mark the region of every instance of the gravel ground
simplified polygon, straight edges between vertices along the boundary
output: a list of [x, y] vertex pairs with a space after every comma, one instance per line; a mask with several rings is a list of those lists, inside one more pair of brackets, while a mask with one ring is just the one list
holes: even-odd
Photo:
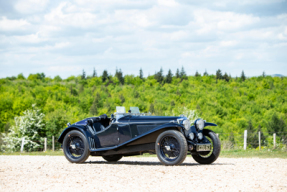
[[0, 191], [86, 191], [188, 191], [287, 191], [287, 159], [278, 159], [240, 158], [236, 159], [230, 158], [219, 158], [214, 164], [208, 165], [199, 165], [189, 156], [181, 166], [165, 166], [161, 165], [156, 157], [125, 157], [117, 163], [108, 163], [99, 157], [90, 157], [85, 164], [72, 164], [67, 161], [64, 156], [0, 156]]

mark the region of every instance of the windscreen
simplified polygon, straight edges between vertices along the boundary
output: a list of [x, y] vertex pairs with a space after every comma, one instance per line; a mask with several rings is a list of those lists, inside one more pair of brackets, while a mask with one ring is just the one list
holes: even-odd
[[116, 112], [119, 113], [126, 113], [125, 107], [121, 106], [117, 106], [116, 108]]
[[135, 114], [140, 113], [139, 108], [137, 107], [130, 107], [131, 113], [137, 113]]

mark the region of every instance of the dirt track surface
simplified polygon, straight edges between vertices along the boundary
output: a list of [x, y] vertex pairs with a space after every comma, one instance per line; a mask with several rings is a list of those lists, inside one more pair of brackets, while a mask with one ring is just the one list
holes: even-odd
[[67, 161], [64, 156], [0, 156], [0, 191], [104, 191], [287, 191], [287, 159], [275, 159], [241, 158], [237, 159], [227, 158], [219, 158], [214, 164], [208, 165], [199, 165], [191, 157], [187, 157], [184, 163], [180, 166], [164, 166], [160, 164], [158, 159], [153, 157], [125, 157], [117, 163], [108, 163], [99, 157], [90, 157], [85, 164], [72, 164]]

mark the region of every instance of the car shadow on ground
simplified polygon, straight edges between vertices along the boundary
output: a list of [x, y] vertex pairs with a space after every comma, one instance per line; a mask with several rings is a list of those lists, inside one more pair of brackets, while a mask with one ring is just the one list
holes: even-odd
[[[155, 162], [137, 161], [120, 161], [116, 162], [98, 161], [87, 161], [82, 164], [112, 164], [117, 165], [115, 164], [124, 165], [138, 165], [153, 166], [157, 165], [162, 166], [166, 166], [159, 162]], [[177, 166], [207, 166], [224, 165], [234, 165], [236, 164], [228, 163], [216, 163], [215, 161], [215, 163], [204, 165], [205, 164], [193, 163], [183, 163]]]

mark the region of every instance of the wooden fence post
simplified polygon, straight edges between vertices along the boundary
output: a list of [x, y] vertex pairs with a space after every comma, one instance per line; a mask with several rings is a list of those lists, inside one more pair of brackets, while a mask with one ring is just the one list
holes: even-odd
[[20, 149], [22, 153], [23, 151], [25, 139], [24, 137], [22, 138], [21, 149]]
[[54, 136], [52, 136], [52, 150], [54, 151], [55, 150], [54, 141]]
[[246, 150], [247, 146], [247, 130], [245, 130], [244, 133], [244, 150]]
[[276, 147], [276, 133], [274, 133], [273, 136], [273, 143], [275, 149]]
[[44, 138], [44, 152], [47, 151], [47, 138]]
[[259, 151], [261, 148], [261, 134], [259, 130], [258, 134], [259, 142]]

